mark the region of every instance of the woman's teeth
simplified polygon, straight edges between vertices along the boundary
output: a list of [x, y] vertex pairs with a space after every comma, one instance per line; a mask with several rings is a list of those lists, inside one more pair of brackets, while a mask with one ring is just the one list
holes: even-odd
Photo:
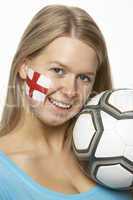
[[56, 106], [60, 108], [67, 109], [71, 108], [72, 105], [61, 102], [54, 100], [50, 98], [49, 97], [50, 102]]

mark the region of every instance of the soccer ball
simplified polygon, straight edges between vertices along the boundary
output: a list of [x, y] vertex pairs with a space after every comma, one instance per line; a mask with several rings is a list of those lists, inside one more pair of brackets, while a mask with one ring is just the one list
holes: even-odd
[[82, 167], [87, 175], [97, 182], [105, 186], [109, 187], [113, 189], [126, 190], [133, 188], [133, 89], [118, 89], [116, 90], [108, 90], [101, 93], [90, 99], [81, 112], [77, 118], [73, 130], [73, 149], [76, 156], [80, 162]]

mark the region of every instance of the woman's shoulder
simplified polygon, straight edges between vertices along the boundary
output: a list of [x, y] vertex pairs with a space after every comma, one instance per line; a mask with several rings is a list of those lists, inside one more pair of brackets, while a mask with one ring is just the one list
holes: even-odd
[[0, 151], [2, 151], [7, 154], [10, 155], [10, 154], [14, 154], [16, 151], [17, 145], [17, 141], [13, 136], [9, 134], [10, 135], [5, 135], [0, 137]]
[[7, 153], [8, 151], [9, 153], [10, 145], [10, 141], [9, 143], [10, 139], [10, 138], [6, 136], [1, 136], [0, 139], [0, 151], [3, 151]]

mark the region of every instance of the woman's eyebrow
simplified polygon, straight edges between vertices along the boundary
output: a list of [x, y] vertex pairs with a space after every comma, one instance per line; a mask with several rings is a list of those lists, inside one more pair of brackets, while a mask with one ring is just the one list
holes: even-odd
[[54, 60], [54, 61], [51, 62], [53, 63], [63, 66], [61, 67], [68, 69], [66, 70], [70, 70], [70, 67], [66, 65], [59, 61]]
[[[63, 67], [64, 68], [65, 68], [70, 71], [70, 67], [59, 61], [55, 60], [51, 62], [59, 65]], [[90, 72], [86, 71], [88, 72], [82, 72], [79, 74], [86, 74], [94, 76], [96, 74], [94, 72]]]

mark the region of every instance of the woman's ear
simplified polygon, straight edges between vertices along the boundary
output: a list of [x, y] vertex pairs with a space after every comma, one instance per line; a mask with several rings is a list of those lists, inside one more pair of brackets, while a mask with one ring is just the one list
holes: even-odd
[[25, 80], [27, 76], [27, 72], [28, 66], [27, 68], [27, 63], [23, 63], [19, 68], [19, 69], [18, 73], [21, 79]]

